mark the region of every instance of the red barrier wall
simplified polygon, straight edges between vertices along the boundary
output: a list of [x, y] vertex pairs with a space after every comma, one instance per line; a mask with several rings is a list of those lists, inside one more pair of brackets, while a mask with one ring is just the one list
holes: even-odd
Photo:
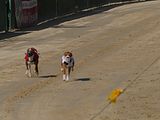
[[17, 25], [18, 28], [29, 26], [31, 26], [37, 22], [38, 17], [37, 4], [37, 0], [15, 0], [15, 13]]

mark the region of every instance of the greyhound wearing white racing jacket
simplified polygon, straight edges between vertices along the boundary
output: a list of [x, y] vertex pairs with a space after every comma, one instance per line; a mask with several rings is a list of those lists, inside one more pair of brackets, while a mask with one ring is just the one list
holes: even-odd
[[70, 78], [71, 69], [73, 71], [74, 70], [74, 66], [75, 62], [73, 56], [71, 52], [65, 52], [61, 59], [61, 70], [63, 73], [63, 79], [64, 81], [68, 81]]

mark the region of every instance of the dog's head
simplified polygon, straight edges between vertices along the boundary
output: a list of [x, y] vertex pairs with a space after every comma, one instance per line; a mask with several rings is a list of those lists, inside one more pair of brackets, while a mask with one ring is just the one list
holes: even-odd
[[34, 60], [34, 54], [32, 50], [30, 49], [28, 49], [27, 52], [28, 60], [29, 62], [33, 62]]
[[70, 63], [72, 58], [70, 57], [72, 57], [72, 53], [67, 51], [67, 52], [64, 53], [64, 60], [66, 63]]
[[68, 57], [66, 58], [72, 57], [72, 53], [68, 51], [64, 53], [64, 56]]

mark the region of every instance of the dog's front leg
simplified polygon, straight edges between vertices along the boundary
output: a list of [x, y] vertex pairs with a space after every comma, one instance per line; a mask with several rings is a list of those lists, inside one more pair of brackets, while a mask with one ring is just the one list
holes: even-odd
[[29, 63], [28, 68], [29, 68], [28, 71], [28, 76], [31, 77], [32, 77], [31, 72], [31, 65]]
[[67, 75], [66, 70], [67, 69], [65, 64], [62, 64], [61, 66], [61, 70], [63, 74], [63, 81], [67, 80], [66, 79], [66, 73]]
[[67, 82], [70, 78], [71, 67], [67, 67], [66, 76], [66, 77]]
[[28, 75], [29, 72], [28, 67], [28, 62], [26, 60], [25, 64], [26, 66], [26, 70], [25, 74]]

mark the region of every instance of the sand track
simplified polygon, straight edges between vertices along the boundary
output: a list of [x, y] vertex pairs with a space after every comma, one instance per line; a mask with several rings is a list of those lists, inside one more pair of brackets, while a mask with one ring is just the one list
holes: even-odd
[[[158, 120], [160, 117], [159, 113], [160, 109], [160, 78], [160, 62], [159, 58], [160, 48], [160, 21], [160, 1], [151, 1], [147, 2], [126, 5], [114, 8], [110, 10], [73, 20], [62, 23], [61, 24], [37, 31], [27, 31], [30, 33], [7, 39], [7, 40], [0, 42], [0, 97], [0, 119], [5, 120], [64, 120], [62, 119], [71, 120]], [[35, 46], [40, 52], [40, 77], [28, 78], [24, 75], [25, 69], [23, 58], [25, 50], [30, 46]], [[72, 74], [72, 80], [69, 82], [63, 82], [59, 66], [59, 61], [61, 56], [65, 50], [72, 50], [74, 54], [76, 62], [75, 70]], [[116, 104], [110, 104], [106, 99], [110, 92], [117, 88], [127, 89], [119, 98]]]

